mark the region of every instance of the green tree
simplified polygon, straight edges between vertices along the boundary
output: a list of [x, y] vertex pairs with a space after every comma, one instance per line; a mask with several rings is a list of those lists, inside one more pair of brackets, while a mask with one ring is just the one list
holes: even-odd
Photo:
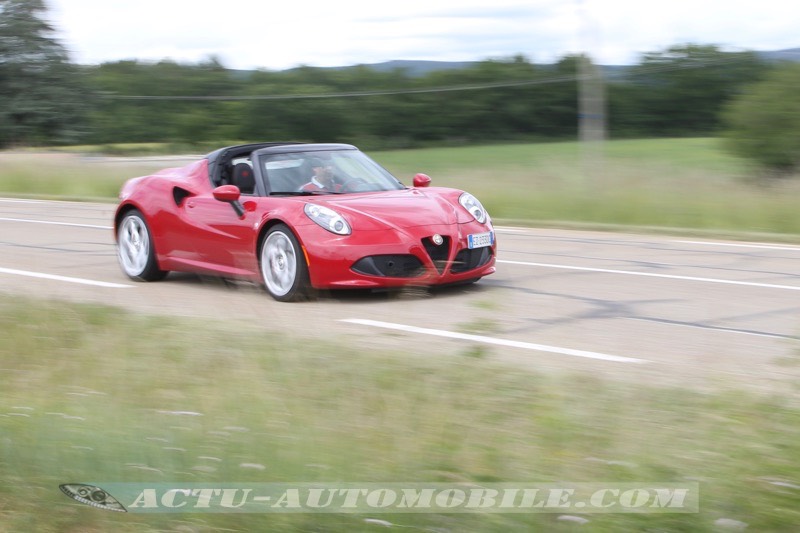
[[98, 143], [115, 142], [147, 142], [160, 141], [194, 143], [235, 138], [238, 134], [237, 125], [239, 121], [237, 102], [226, 102], [217, 98], [237, 95], [241, 90], [242, 83], [236, 80], [233, 71], [228, 70], [213, 57], [197, 65], [185, 65], [167, 61], [151, 64], [128, 60], [104, 64], [90, 69], [89, 78], [93, 87], [100, 96], [92, 112], [93, 135], [91, 140]]
[[[409, 147], [432, 142], [463, 143], [542, 138], [553, 139], [574, 138], [578, 131], [578, 56], [566, 56], [554, 65], [532, 65], [523, 55], [510, 58], [481, 61], [461, 69], [433, 71], [420, 76], [401, 68], [388, 72], [362, 66], [329, 69], [304, 67], [283, 71], [229, 71], [214, 57], [198, 65], [123, 61], [86, 68], [92, 89], [98, 96], [91, 111], [92, 141], [100, 143], [166, 141], [193, 143], [240, 140], [265, 140], [344, 141], [371, 147]], [[725, 53], [712, 46], [685, 45], [646, 55], [637, 67], [606, 70], [610, 129], [613, 136], [714, 135], [720, 126], [719, 112], [724, 102], [741, 92], [745, 85], [759, 79], [768, 68], [752, 53]]]
[[42, 18], [47, 8], [42, 0], [0, 0], [0, 146], [41, 143], [45, 144], [74, 142], [82, 134], [85, 93], [80, 83], [82, 71], [70, 63], [65, 48], [53, 38], [54, 28]]
[[756, 81], [762, 77], [767, 67], [751, 52], [722, 53], [716, 46], [690, 44], [670, 47], [666, 51], [646, 53], [641, 62], [627, 73], [624, 80], [612, 82], [609, 88], [609, 96], [612, 133], [631, 133], [639, 135], [705, 135], [714, 133], [719, 129], [721, 108], [725, 102], [739, 93], [744, 85]]
[[787, 175], [800, 169], [800, 98], [797, 91], [800, 86], [800, 64], [795, 63], [778, 66], [762, 81], [752, 85], [747, 91], [730, 102], [725, 111], [724, 116], [726, 144], [733, 153], [752, 160], [760, 165], [781, 175]]

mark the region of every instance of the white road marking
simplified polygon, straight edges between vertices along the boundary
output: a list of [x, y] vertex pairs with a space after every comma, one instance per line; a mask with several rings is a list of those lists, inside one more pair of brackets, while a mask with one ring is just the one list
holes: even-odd
[[342, 322], [402, 331], [411, 333], [415, 333], [476, 342], [559, 354], [564, 355], [624, 363], [648, 363], [649, 361], [641, 359], [600, 353], [538, 344], [491, 337], [481, 335], [467, 334], [444, 330], [440, 330], [365, 319], [341, 319]]
[[673, 242], [688, 244], [706, 245], [713, 246], [722, 246], [746, 248], [765, 249], [791, 251], [800, 251], [800, 246], [787, 246], [764, 244], [748, 243], [750, 244], [740, 243], [717, 242], [703, 241], [678, 240]]
[[74, 223], [51, 221], [12, 218], [0, 217], [0, 221], [18, 222], [27, 223], [45, 224], [54, 225], [78, 227], [97, 229], [112, 230], [114, 226], [95, 225]]
[[39, 204], [48, 203], [67, 204], [78, 205], [86, 202], [80, 202], [61, 200], [42, 200], [38, 199], [8, 198], [0, 198], [0, 202], [11, 203]]
[[536, 266], [540, 267], [583, 271], [605, 273], [650, 277], [681, 280], [746, 286], [800, 291], [800, 286], [782, 285], [719, 279], [676, 275], [661, 274], [598, 268], [528, 262], [513, 261], [505, 260], [497, 260], [497, 263], [513, 264], [527, 266]]
[[6, 274], [52, 280], [108, 288], [133, 288], [133, 285], [129, 285], [99, 281], [49, 274], [12, 269], [0, 267], [0, 274]]
[[529, 228], [510, 227], [498, 226], [494, 226], [495, 231], [502, 233], [529, 233]]

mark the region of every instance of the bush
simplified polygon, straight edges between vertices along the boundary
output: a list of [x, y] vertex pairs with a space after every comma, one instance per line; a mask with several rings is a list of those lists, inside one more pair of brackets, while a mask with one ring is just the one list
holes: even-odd
[[734, 99], [726, 108], [722, 119], [727, 128], [724, 134], [727, 148], [734, 154], [751, 160], [767, 170], [778, 175], [787, 176], [800, 168], [800, 99], [796, 90], [800, 83], [800, 64], [781, 64], [762, 81], [752, 85], [745, 93]]

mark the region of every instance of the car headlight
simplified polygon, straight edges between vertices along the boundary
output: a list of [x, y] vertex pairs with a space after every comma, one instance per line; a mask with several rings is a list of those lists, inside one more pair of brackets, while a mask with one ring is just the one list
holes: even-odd
[[313, 204], [305, 204], [304, 209], [305, 214], [314, 222], [323, 228], [333, 233], [340, 235], [349, 235], [351, 232], [351, 228], [345, 219], [337, 212], [329, 208]]
[[485, 223], [488, 218], [488, 214], [480, 202], [472, 195], [465, 192], [459, 198], [459, 202], [479, 223]]

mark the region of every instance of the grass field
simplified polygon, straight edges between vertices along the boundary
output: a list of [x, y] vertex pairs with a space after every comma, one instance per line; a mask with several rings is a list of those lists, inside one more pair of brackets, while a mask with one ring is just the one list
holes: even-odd
[[[797, 207], [800, 194], [800, 179], [767, 183], [755, 181], [746, 163], [725, 153], [716, 138], [693, 139], [623, 140], [607, 142], [601, 147], [583, 147], [575, 142], [532, 144], [521, 144], [376, 152], [370, 154], [407, 184], [416, 172], [431, 174], [435, 185], [451, 186], [468, 190], [478, 196], [496, 220], [521, 224], [602, 224], [731, 232], [766, 233], [777, 239], [795, 240], [800, 233], [800, 211]], [[0, 154], [0, 194], [35, 195], [50, 197], [114, 199], [123, 180], [175, 164], [168, 162], [123, 162], [81, 158], [73, 151], [42, 156], [30, 154]], [[141, 149], [148, 153], [157, 149], [148, 145]]]
[[88, 481], [133, 482], [381, 482], [402, 481], [462, 483], [517, 482], [700, 482], [700, 512], [689, 514], [587, 514], [580, 531], [717, 531], [719, 520], [755, 531], [794, 531], [800, 520], [800, 409], [780, 399], [730, 390], [703, 393], [637, 384], [615, 384], [578, 371], [563, 377], [533, 373], [462, 354], [368, 353], [325, 342], [299, 344], [276, 333], [219, 322], [215, 327], [185, 319], [132, 315], [115, 308], [29, 300], [0, 297], [0, 364], [3, 392], [0, 396], [0, 531], [374, 531], [386, 528], [372, 519], [419, 531], [574, 531], [577, 525], [558, 514], [407, 514], [403, 515], [331, 514], [117, 514], [74, 503], [58, 491], [59, 483]]
[[725, 153], [716, 139], [661, 139], [607, 142], [602, 150], [584, 149], [577, 143], [496, 146], [492, 147], [419, 150], [407, 159], [405, 152], [379, 154], [380, 160], [398, 176], [409, 176], [418, 171], [427, 171], [434, 179], [434, 183], [463, 188], [477, 195], [494, 217], [530, 224], [569, 222], [580, 223], [613, 224], [724, 231], [800, 234], [800, 211], [796, 208], [800, 190], [800, 180], [768, 184], [754, 182], [746, 163]]

